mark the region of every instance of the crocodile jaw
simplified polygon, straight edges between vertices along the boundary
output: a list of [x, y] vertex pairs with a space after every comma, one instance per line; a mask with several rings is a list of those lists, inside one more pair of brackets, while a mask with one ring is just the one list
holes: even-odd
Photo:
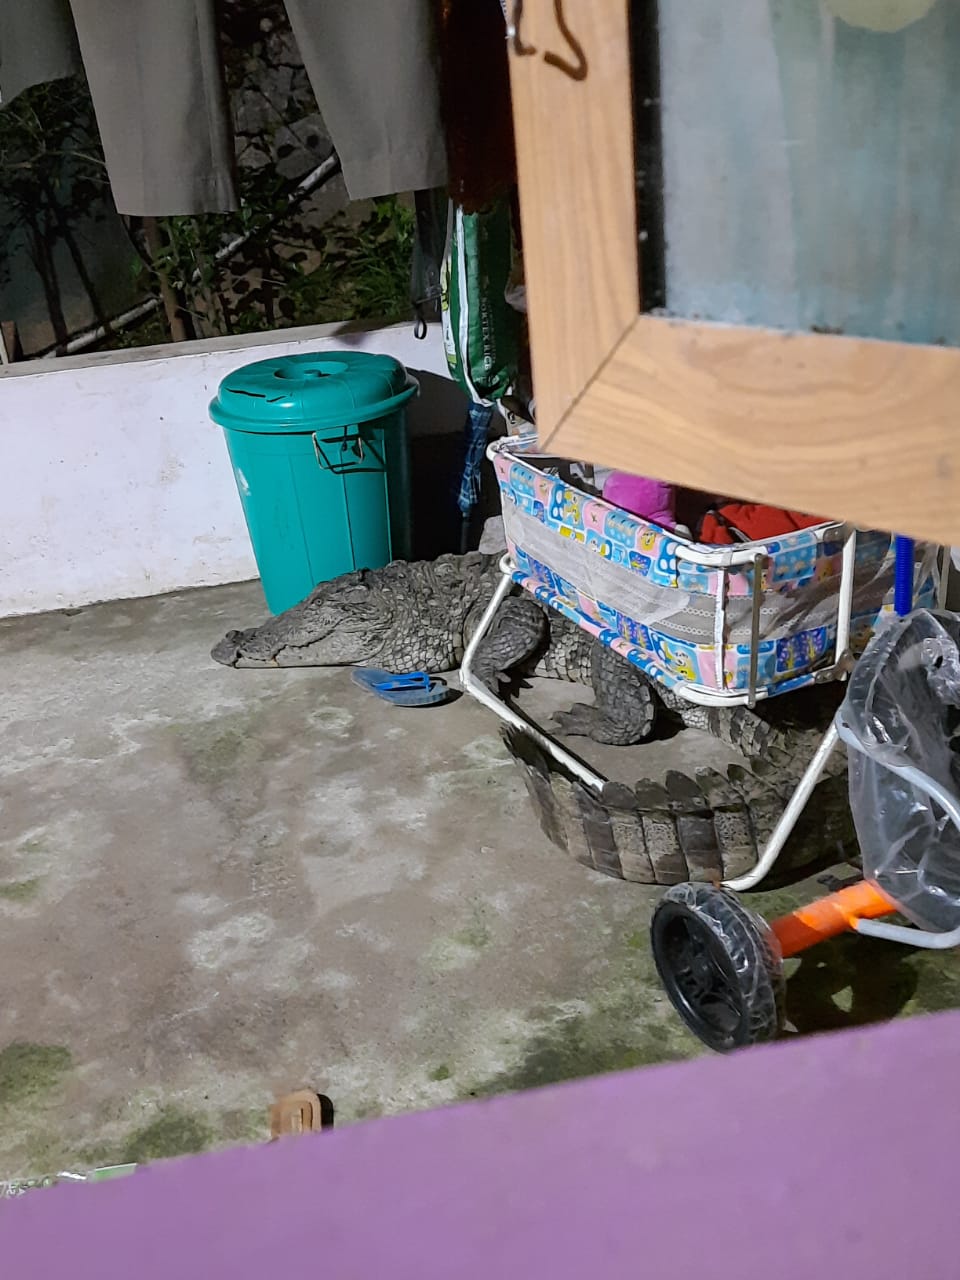
[[309, 633], [298, 636], [304, 642], [284, 641], [280, 636], [289, 629], [273, 625], [274, 619], [260, 627], [230, 632], [211, 649], [211, 656], [222, 665], [242, 668], [325, 666], [346, 666], [375, 661], [383, 646], [384, 628], [371, 624], [371, 620], [352, 617], [344, 611], [336, 610], [336, 616], [325, 619], [316, 616]]

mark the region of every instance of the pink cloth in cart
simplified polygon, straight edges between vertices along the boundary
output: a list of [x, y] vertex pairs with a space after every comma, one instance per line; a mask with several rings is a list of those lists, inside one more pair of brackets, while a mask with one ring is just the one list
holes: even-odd
[[669, 530], [674, 530], [676, 523], [676, 491], [674, 485], [644, 477], [616, 471], [609, 475], [603, 487], [603, 499], [633, 514]]

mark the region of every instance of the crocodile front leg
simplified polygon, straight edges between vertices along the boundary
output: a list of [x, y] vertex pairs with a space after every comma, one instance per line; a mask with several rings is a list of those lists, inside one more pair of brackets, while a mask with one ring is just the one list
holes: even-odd
[[510, 682], [512, 670], [531, 664], [547, 642], [548, 620], [542, 608], [530, 595], [507, 596], [498, 610], [491, 627], [479, 646], [473, 660], [473, 670], [479, 680], [493, 693], [498, 693], [500, 685]]
[[596, 641], [591, 654], [591, 681], [595, 695], [595, 705], [575, 704], [568, 712], [555, 714], [553, 724], [562, 732], [571, 736], [587, 736], [599, 743], [611, 745], [632, 745], [648, 739], [653, 732], [656, 716], [656, 696], [650, 684], [638, 669], [606, 646]]

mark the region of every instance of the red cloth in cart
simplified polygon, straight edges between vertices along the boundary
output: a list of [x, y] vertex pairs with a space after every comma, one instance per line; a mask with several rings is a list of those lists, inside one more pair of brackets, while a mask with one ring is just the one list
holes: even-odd
[[[822, 523], [822, 518], [804, 513], [755, 503], [730, 502], [706, 513], [697, 534], [699, 541], [712, 544], [733, 544], [741, 540], [758, 541], [779, 536]], [[737, 537], [738, 533], [743, 535], [742, 539]]]

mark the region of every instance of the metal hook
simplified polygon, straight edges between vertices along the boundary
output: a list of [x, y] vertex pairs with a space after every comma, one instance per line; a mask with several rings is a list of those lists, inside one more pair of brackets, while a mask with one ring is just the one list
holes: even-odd
[[562, 71], [572, 79], [580, 82], [586, 78], [588, 66], [587, 59], [582, 46], [567, 24], [563, 10], [563, 0], [554, 0], [554, 11], [556, 20], [561, 33], [577, 59], [576, 65], [551, 52], [547, 52], [544, 56], [544, 62]]
[[521, 36], [521, 27], [523, 12], [523, 0], [514, 0], [512, 20], [508, 22], [506, 33], [508, 40], [512, 42], [513, 50], [517, 56], [530, 56], [537, 52], [536, 47], [524, 43]]

